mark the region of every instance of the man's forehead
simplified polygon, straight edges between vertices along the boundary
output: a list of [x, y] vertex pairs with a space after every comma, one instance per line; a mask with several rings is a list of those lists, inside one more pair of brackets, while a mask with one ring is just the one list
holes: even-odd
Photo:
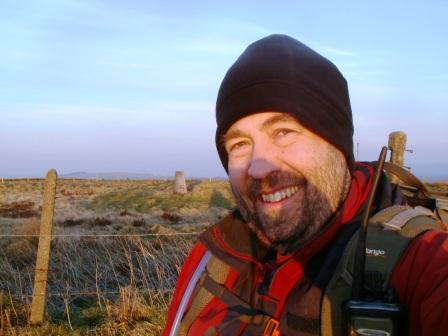
[[295, 124], [301, 126], [297, 119], [290, 113], [278, 112], [258, 112], [260, 113], [255, 113], [238, 120], [232, 125], [226, 133], [227, 134], [231, 133], [237, 129], [249, 127], [250, 128], [256, 128], [261, 130], [266, 129], [278, 123], [283, 122], [290, 122]]
[[260, 113], [255, 113], [240, 119], [233, 124], [229, 129], [229, 130], [242, 124], [247, 124], [256, 125], [264, 127], [270, 126], [278, 122], [293, 122], [299, 124], [301, 123], [297, 120], [295, 116], [289, 113], [279, 112], [258, 112]]

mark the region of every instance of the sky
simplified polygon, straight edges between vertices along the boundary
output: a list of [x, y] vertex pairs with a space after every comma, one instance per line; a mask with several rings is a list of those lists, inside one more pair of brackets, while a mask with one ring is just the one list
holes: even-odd
[[404, 131], [408, 138], [408, 148], [414, 152], [405, 154], [405, 163], [418, 176], [429, 179], [448, 179], [448, 1], [364, 1], [360, 0], [346, 1], [180, 1], [50, 0], [30, 1], [0, 0], [0, 177], [41, 177], [52, 167], [61, 175], [77, 171], [150, 173], [156, 176], [172, 176], [176, 170], [183, 170], [187, 178], [227, 176], [218, 159], [214, 142], [215, 123], [214, 111], [217, 92], [221, 81], [229, 67], [250, 43], [273, 33], [287, 34], [303, 42], [336, 64], [348, 81], [355, 128], [354, 141], [357, 160], [376, 160], [391, 131]]

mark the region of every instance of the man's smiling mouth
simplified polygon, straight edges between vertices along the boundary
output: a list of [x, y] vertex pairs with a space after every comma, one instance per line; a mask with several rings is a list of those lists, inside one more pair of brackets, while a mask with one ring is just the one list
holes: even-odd
[[264, 202], [268, 202], [269, 203], [274, 202], [278, 202], [286, 198], [288, 198], [295, 194], [299, 189], [299, 187], [297, 186], [293, 186], [291, 187], [285, 188], [269, 194], [262, 194], [261, 197]]

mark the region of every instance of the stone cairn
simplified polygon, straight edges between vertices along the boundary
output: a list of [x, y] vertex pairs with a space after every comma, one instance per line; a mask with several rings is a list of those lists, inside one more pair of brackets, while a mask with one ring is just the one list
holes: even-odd
[[182, 171], [176, 171], [175, 173], [174, 192], [175, 194], [179, 194], [183, 195], [187, 193], [187, 189], [184, 172]]

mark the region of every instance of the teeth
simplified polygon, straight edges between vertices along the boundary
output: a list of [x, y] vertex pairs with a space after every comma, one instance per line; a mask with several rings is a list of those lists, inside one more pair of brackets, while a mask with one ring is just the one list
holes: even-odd
[[276, 192], [274, 195], [274, 201], [279, 201], [283, 198], [281, 198], [281, 194], [280, 192]]
[[295, 194], [298, 190], [299, 188], [296, 186], [292, 187], [290, 187], [285, 189], [281, 191], [277, 191], [277, 192], [265, 195], [262, 195], [262, 197], [263, 201], [268, 202], [277, 202], [283, 199], [290, 197]]

